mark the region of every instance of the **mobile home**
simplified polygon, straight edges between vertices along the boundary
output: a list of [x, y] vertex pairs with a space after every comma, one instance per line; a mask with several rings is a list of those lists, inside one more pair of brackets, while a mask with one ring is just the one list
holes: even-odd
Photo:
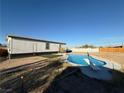
[[62, 49], [64, 49], [66, 44], [64, 43], [51, 41], [36, 39], [24, 37], [11, 35], [8, 35], [7, 38], [7, 46], [9, 54], [23, 54], [32, 53], [36, 53], [51, 52], [58, 52]]

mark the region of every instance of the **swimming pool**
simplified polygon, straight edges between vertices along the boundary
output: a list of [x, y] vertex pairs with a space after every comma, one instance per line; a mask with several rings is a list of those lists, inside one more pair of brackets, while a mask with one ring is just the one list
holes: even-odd
[[[88, 66], [89, 64], [84, 60], [89, 58], [88, 57], [87, 55], [79, 55], [73, 54], [69, 54], [67, 60], [68, 62], [78, 65], [84, 66]], [[98, 66], [102, 66], [106, 64], [106, 62], [98, 60], [90, 56], [89, 57], [90, 63], [91, 61], [94, 65]]]

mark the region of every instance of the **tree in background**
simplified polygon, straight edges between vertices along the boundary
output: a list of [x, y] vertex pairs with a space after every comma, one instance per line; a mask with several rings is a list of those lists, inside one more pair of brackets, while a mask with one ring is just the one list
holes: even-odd
[[87, 44], [83, 45], [78, 47], [79, 48], [96, 48], [96, 46]]

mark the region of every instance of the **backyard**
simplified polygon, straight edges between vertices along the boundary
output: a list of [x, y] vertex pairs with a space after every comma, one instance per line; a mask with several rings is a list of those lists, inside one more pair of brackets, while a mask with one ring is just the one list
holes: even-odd
[[[60, 59], [62, 55], [54, 54], [48, 54], [46, 55], [42, 55], [30, 57], [17, 58], [9, 60], [4, 61], [0, 63], [0, 93], [82, 93], [82, 91], [85, 93], [95, 93], [123, 93], [124, 89], [124, 75], [123, 70], [119, 71], [118, 71], [111, 69], [110, 70], [113, 76], [113, 79], [109, 81], [104, 81], [91, 78], [90, 78], [83, 74], [82, 73], [78, 67], [74, 67], [67, 63], [63, 63]], [[110, 59], [120, 64], [123, 64], [123, 53], [99, 53], [91, 53], [89, 54], [95, 56], [99, 57], [102, 57], [110, 60]]]
[[0, 0], [1, 7], [0, 8], [0, 29], [0, 89], [0, 93], [124, 93], [124, 0]]

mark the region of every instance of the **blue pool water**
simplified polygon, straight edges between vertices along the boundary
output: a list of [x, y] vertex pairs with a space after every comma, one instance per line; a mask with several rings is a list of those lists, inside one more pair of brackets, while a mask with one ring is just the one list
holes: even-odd
[[[68, 56], [67, 60], [72, 63], [77, 64], [84, 66], [88, 66], [88, 63], [84, 61], [86, 60], [84, 60], [85, 58], [88, 59], [88, 56], [86, 55], [79, 55], [72, 54], [68, 55]], [[91, 62], [97, 66], [102, 66], [106, 64], [105, 62], [98, 60], [90, 56], [89, 55], [90, 62]]]

